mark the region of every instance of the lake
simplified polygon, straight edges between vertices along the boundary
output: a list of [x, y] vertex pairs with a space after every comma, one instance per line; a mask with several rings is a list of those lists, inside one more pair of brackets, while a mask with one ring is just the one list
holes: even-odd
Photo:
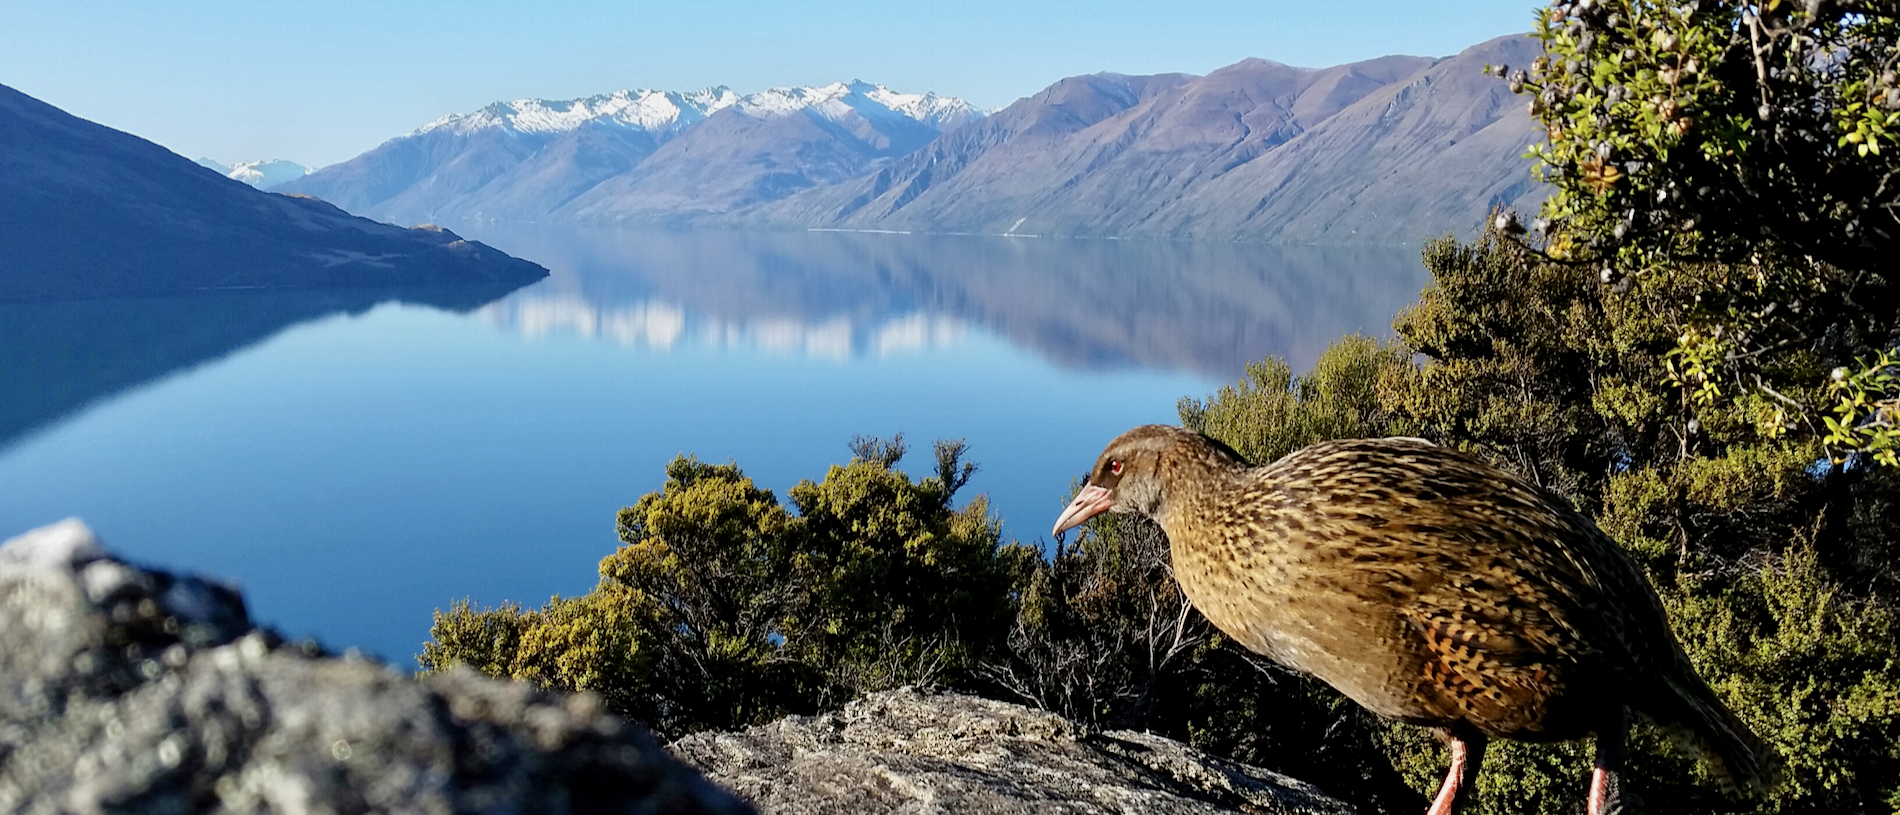
[[599, 559], [615, 550], [614, 513], [664, 482], [663, 466], [678, 453], [738, 465], [777, 494], [848, 459], [853, 436], [903, 433], [913, 452], [905, 468], [926, 475], [932, 439], [963, 438], [980, 469], [961, 497], [987, 493], [1009, 539], [1042, 542], [1069, 489], [1111, 437], [1136, 424], [1176, 421], [1175, 402], [1238, 379], [1248, 361], [1277, 354], [1304, 368], [1333, 339], [1352, 330], [1387, 336], [1391, 319], [1428, 281], [1415, 248], [1298, 246], [841, 233], [667, 232], [536, 225], [468, 227], [460, 232], [551, 268], [551, 278], [515, 291], [363, 290], [0, 304], [0, 538], [69, 516], [82, 516], [118, 554], [143, 563], [223, 578], [245, 590], [254, 619], [337, 648], [357, 647], [408, 668], [427, 635], [431, 611], [465, 596], [484, 606], [589, 591]]

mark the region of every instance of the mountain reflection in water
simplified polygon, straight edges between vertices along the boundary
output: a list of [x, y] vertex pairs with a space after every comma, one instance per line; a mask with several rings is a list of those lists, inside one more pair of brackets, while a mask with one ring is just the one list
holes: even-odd
[[481, 310], [481, 317], [536, 337], [560, 331], [663, 350], [683, 341], [718, 346], [741, 344], [817, 356], [848, 357], [956, 342], [977, 326], [1070, 368], [1141, 367], [1234, 378], [1253, 360], [1276, 354], [1303, 368], [1332, 340], [1351, 331], [1386, 334], [1393, 315], [1428, 281], [1414, 247], [1297, 246], [1151, 241], [1064, 240], [826, 232], [780, 233], [667, 232], [545, 225], [464, 227], [473, 237], [553, 269], [553, 277]]
[[82, 408], [139, 385], [223, 357], [264, 340], [293, 325], [338, 314], [360, 314], [383, 302], [403, 302], [463, 313], [499, 299], [516, 286], [489, 282], [469, 285], [213, 293], [66, 301], [0, 302], [0, 416], [0, 451], [24, 436]]

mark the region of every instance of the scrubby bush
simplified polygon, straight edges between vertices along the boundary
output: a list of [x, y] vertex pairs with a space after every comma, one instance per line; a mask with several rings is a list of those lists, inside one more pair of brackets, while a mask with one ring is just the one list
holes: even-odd
[[974, 471], [960, 442], [938, 442], [935, 475], [916, 482], [895, 467], [906, 452], [900, 437], [889, 440], [859, 439], [850, 463], [832, 467], [822, 482], [803, 481], [790, 490], [794, 513], [731, 464], [707, 464], [685, 456], [668, 464], [665, 486], [618, 513], [619, 549], [601, 561], [599, 587], [580, 598], [554, 598], [536, 611], [510, 605], [478, 611], [465, 601], [437, 614], [420, 660], [426, 671], [463, 663], [483, 672], [567, 690], [593, 689], [618, 711], [647, 723], [664, 738], [704, 729], [730, 729], [836, 706], [863, 692], [918, 682], [970, 687], [979, 662], [998, 650], [1013, 612], [1012, 579], [1037, 555], [1024, 547], [1001, 545], [999, 528], [981, 497], [957, 509], [952, 500]]

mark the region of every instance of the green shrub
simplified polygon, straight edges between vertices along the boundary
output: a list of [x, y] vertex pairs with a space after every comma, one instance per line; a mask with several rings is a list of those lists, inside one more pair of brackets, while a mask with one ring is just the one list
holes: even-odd
[[802, 481], [790, 491], [796, 515], [731, 464], [707, 464], [685, 456], [668, 464], [665, 486], [618, 513], [619, 549], [600, 562], [600, 586], [582, 598], [554, 598], [537, 611], [510, 605], [478, 611], [465, 601], [437, 613], [420, 661], [426, 671], [463, 663], [488, 674], [536, 682], [546, 687], [599, 692], [615, 710], [649, 724], [664, 739], [703, 729], [730, 729], [836, 706], [860, 693], [910, 683], [974, 686], [977, 664], [999, 648], [1013, 611], [1012, 580], [1036, 554], [1021, 546], [1001, 546], [999, 528], [981, 497], [957, 509], [952, 498], [973, 472], [958, 441], [937, 444], [937, 475], [916, 482], [895, 468], [905, 452], [901, 438], [859, 441], [849, 464], [832, 467], [822, 482]]

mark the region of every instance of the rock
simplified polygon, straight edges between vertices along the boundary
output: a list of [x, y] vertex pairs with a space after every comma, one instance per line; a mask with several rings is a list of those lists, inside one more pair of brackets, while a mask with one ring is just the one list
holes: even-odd
[[0, 545], [0, 812], [274, 812], [747, 813], [750, 808], [671, 757], [646, 732], [603, 711], [596, 696], [553, 694], [463, 671], [414, 679], [366, 659], [325, 655], [313, 642], [296, 646], [250, 624], [240, 594], [215, 582], [135, 567], [112, 558], [78, 521], [65, 521]]
[[836, 713], [786, 719], [739, 733], [697, 733], [671, 744], [674, 753], [770, 815], [813, 813], [1036, 813], [1040, 815], [1099, 813], [1351, 813], [1352, 808], [1307, 784], [1275, 773], [1215, 758], [1168, 739], [1126, 731], [1088, 733], [1057, 715], [1005, 703], [951, 693], [934, 694], [906, 688], [867, 696]]

